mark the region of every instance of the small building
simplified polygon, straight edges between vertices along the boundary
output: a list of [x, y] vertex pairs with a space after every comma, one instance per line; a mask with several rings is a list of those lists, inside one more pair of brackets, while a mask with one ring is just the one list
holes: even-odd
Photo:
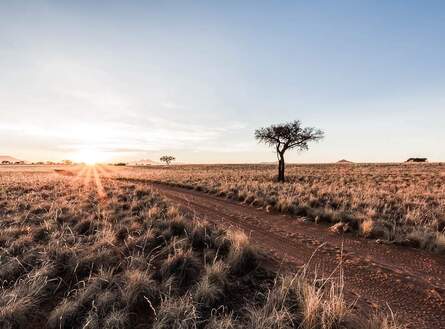
[[427, 158], [410, 158], [405, 162], [410, 163], [422, 163], [427, 162]]

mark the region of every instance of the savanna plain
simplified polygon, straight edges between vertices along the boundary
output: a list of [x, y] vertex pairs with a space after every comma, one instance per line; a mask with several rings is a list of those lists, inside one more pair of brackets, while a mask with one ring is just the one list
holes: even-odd
[[276, 172], [275, 166], [262, 165], [200, 166], [181, 166], [159, 169], [148, 169], [142, 168], [123, 172], [123, 176], [143, 178], [197, 190], [232, 199], [270, 211], [277, 211], [290, 214], [305, 220], [333, 225], [332, 230], [354, 231], [365, 237], [382, 239], [381, 241], [408, 245], [441, 253], [445, 252], [445, 165], [439, 164], [328, 164], [324, 165], [290, 165], [287, 169], [287, 181], [282, 183], [275, 182]]
[[304, 265], [291, 271], [274, 265], [269, 254], [256, 245], [255, 239], [244, 231], [219, 225], [181, 207], [163, 195], [156, 185], [170, 186], [233, 202], [267, 215], [272, 213], [285, 214], [287, 221], [301, 222], [312, 227], [328, 227], [334, 235], [346, 234], [392, 248], [414, 249], [429, 257], [441, 257], [445, 250], [445, 166], [438, 164], [406, 165], [290, 165], [287, 169], [287, 182], [275, 182], [275, 167], [266, 165], [218, 165], [147, 167], [83, 166], [0, 166], [0, 328], [275, 328], [332, 329], [337, 328], [394, 329], [406, 327], [388, 305], [381, 305], [365, 313], [357, 311], [354, 300], [346, 297], [345, 283], [348, 279], [343, 270], [341, 260], [334, 271], [315, 273]]

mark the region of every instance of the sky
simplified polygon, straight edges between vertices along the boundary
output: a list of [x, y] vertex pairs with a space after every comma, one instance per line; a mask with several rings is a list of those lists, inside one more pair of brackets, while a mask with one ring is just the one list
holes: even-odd
[[326, 138], [305, 152], [290, 151], [286, 156], [289, 162], [333, 162], [343, 159], [359, 162], [399, 162], [411, 157], [428, 157], [430, 161], [445, 161], [445, 2], [400, 0], [386, 1], [186, 1], [5, 1], [0, 1], [0, 154], [30, 161], [71, 159], [80, 160], [92, 155], [99, 161], [157, 160], [162, 154], [172, 154], [182, 163], [234, 163], [275, 161], [276, 157], [271, 149], [254, 141], [255, 128], [300, 119], [304, 124], [325, 130]]

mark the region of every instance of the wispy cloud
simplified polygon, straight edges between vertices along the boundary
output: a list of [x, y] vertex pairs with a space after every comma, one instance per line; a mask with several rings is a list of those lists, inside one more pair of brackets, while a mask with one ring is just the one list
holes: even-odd
[[[221, 149], [222, 141], [244, 126], [236, 122], [218, 126], [211, 126], [204, 124], [191, 123], [169, 120], [157, 117], [146, 118], [142, 119], [138, 117], [125, 117], [120, 122], [112, 121], [100, 122], [96, 121], [86, 123], [76, 122], [62, 126], [52, 126], [44, 127], [40, 125], [26, 124], [0, 124], [0, 130], [8, 131], [10, 135], [20, 135], [22, 139], [28, 140], [31, 146], [35, 140], [46, 140], [51, 148], [58, 151], [71, 152], [85, 148], [93, 148], [104, 152], [127, 153], [135, 153], [173, 149], [194, 150]], [[237, 147], [231, 144], [232, 148]]]
[[179, 104], [174, 101], [170, 100], [168, 100], [161, 103], [161, 107], [168, 109], [181, 110], [185, 110], [187, 107], [183, 105]]

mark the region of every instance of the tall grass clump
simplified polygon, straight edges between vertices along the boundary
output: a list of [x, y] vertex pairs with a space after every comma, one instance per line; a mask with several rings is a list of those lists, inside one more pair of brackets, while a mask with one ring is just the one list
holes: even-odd
[[[0, 240], [0, 328], [10, 329], [23, 328], [85, 329], [112, 328], [200, 328], [219, 329], [242, 328], [337, 328], [345, 323], [351, 312], [344, 302], [341, 283], [320, 280], [310, 281], [306, 275], [280, 275], [265, 267], [259, 252], [242, 232], [222, 229], [183, 213], [143, 184], [131, 183], [106, 178], [112, 173], [100, 167], [79, 167], [70, 175], [51, 172], [18, 174], [14, 172], [3, 176], [0, 182], [1, 203]], [[395, 329], [391, 321], [382, 319], [381, 328]], [[239, 193], [232, 186], [226, 193]], [[98, 170], [99, 185], [92, 170]]]
[[[402, 164], [326, 164], [324, 165], [287, 165], [287, 182], [278, 184], [275, 180], [275, 166], [261, 165], [213, 165], [183, 166], [172, 169], [144, 169], [121, 172], [117, 176], [141, 178], [194, 189], [239, 201], [257, 208], [285, 213], [319, 223], [333, 225], [339, 222], [348, 224], [348, 228], [367, 238], [380, 239], [443, 253], [443, 237], [445, 233], [445, 188], [443, 182], [445, 175], [445, 167], [439, 164], [406, 165]], [[420, 236], [419, 231], [425, 232]]]

